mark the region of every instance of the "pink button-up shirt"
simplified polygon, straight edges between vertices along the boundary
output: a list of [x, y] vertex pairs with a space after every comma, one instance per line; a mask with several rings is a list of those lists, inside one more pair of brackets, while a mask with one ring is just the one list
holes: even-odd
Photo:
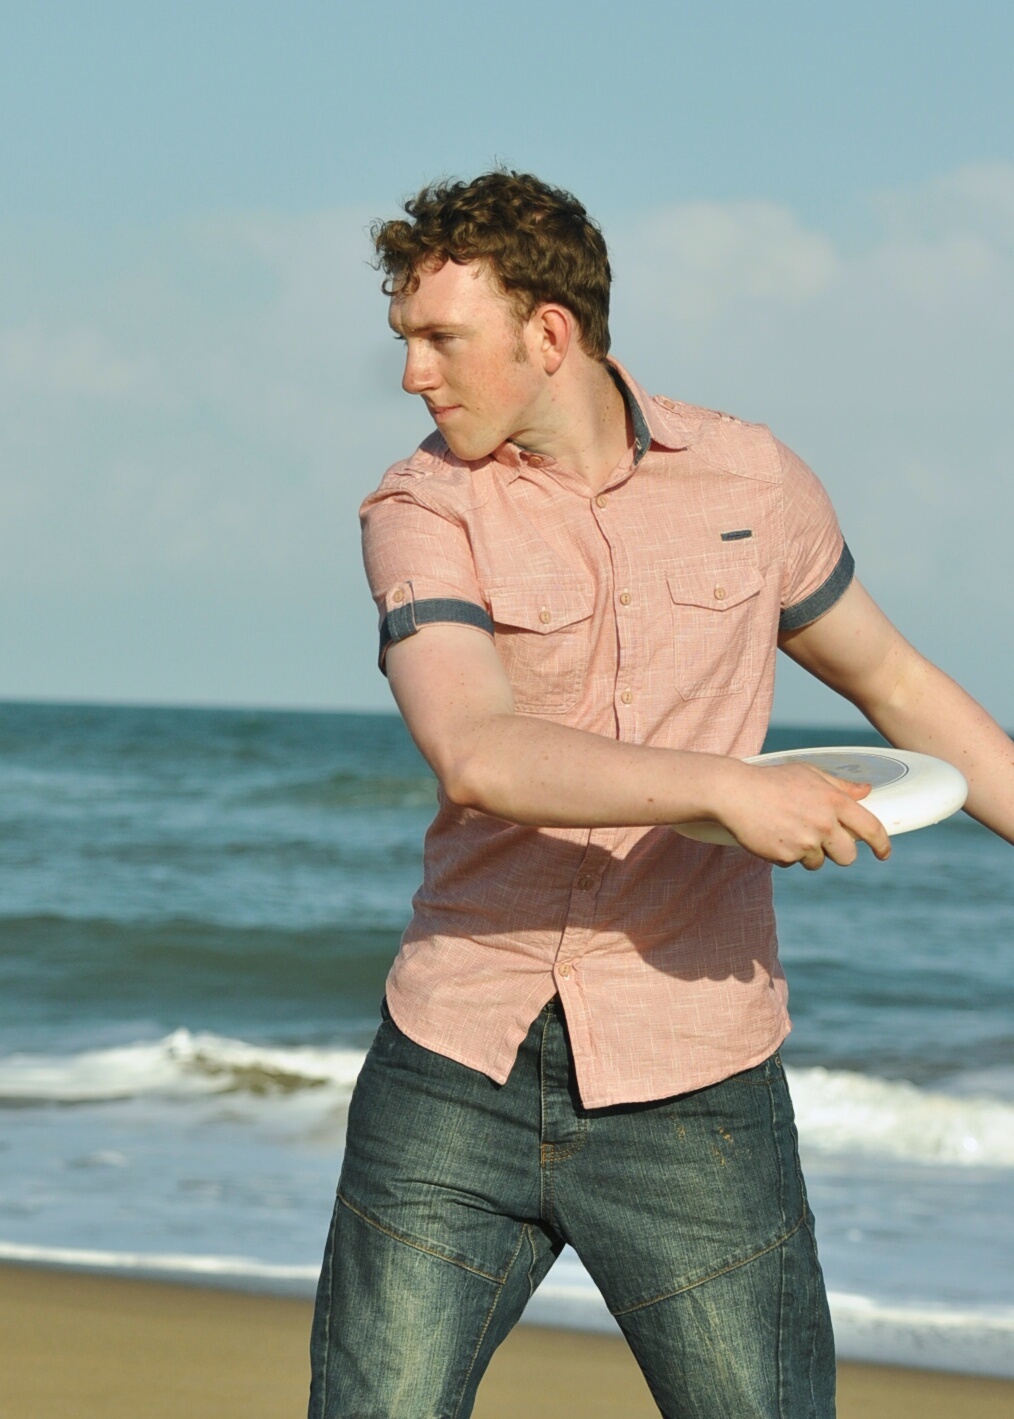
[[[455, 459], [438, 433], [389, 472], [362, 508], [366, 569], [381, 616], [382, 648], [433, 623], [459, 623], [493, 636], [513, 687], [516, 709], [624, 742], [745, 757], [761, 750], [772, 702], [778, 630], [807, 625], [836, 602], [851, 581], [852, 562], [828, 499], [812, 472], [763, 427], [646, 394], [614, 363], [631, 412], [637, 444], [598, 495], [569, 469], [508, 443], [475, 464]], [[786, 986], [778, 960], [769, 865], [740, 849], [697, 844], [664, 827], [573, 829], [524, 827], [452, 804], [442, 795], [425, 843], [424, 879], [387, 986], [388, 1007], [400, 1028], [418, 1043], [504, 1082], [533, 1019], [555, 994], [565, 1010], [582, 1100], [587, 1108], [654, 1099], [708, 1085], [766, 1059], [787, 1034]]]

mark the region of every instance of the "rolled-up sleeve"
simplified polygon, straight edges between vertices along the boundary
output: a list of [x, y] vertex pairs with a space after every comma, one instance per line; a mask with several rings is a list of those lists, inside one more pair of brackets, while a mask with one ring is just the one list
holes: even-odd
[[379, 663], [382, 671], [389, 646], [415, 634], [426, 625], [447, 624], [466, 626], [493, 636], [493, 622], [478, 584], [467, 531], [455, 514], [420, 498], [412, 488], [389, 474], [379, 489], [364, 502], [360, 512], [365, 570], [380, 619]]
[[778, 443], [782, 472], [782, 502], [785, 549], [779, 630], [783, 632], [801, 628], [817, 620], [835, 605], [846, 592], [854, 577], [854, 560], [845, 542], [830, 498], [819, 480], [803, 461], [787, 447]]

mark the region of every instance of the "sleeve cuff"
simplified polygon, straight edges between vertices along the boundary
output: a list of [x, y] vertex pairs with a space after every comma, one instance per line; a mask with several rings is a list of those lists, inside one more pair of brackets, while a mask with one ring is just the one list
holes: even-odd
[[854, 559], [847, 545], [843, 544], [842, 552], [838, 562], [831, 574], [818, 589], [802, 601], [782, 611], [779, 621], [779, 631], [784, 632], [799, 629], [817, 620], [837, 603], [848, 589], [854, 577], [855, 569]]
[[387, 613], [381, 624], [379, 665], [382, 672], [386, 673], [384, 665], [387, 650], [390, 646], [415, 634], [425, 624], [459, 624], [478, 628], [493, 636], [495, 623], [483, 607], [467, 601], [450, 598], [433, 598], [419, 600], [411, 600]]

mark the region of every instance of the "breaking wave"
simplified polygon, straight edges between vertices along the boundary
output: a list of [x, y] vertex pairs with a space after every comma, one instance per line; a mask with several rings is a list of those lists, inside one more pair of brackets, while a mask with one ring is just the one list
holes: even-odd
[[[250, 1100], [316, 1092], [326, 1094], [330, 1103], [347, 1102], [364, 1058], [361, 1050], [306, 1046], [272, 1047], [180, 1028], [161, 1039], [64, 1055], [16, 1054], [0, 1057], [0, 1104], [27, 1106], [93, 1104], [148, 1097], [182, 1100], [217, 1095], [245, 1095]], [[801, 1142], [806, 1149], [824, 1154], [860, 1153], [926, 1165], [1014, 1168], [1014, 1104], [987, 1095], [963, 1097], [849, 1071], [818, 1068], [789, 1070]]]

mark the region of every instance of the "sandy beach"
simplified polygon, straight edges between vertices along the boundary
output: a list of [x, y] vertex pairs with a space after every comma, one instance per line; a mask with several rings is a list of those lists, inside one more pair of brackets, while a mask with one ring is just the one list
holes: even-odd
[[[180, 1419], [296, 1419], [305, 1412], [310, 1305], [306, 1301], [34, 1268], [0, 1266], [0, 1419]], [[521, 1326], [497, 1354], [480, 1391], [475, 1419], [646, 1419], [658, 1413], [621, 1339]], [[839, 1419], [1001, 1419], [1014, 1415], [1014, 1382], [860, 1365], [841, 1366]]]

